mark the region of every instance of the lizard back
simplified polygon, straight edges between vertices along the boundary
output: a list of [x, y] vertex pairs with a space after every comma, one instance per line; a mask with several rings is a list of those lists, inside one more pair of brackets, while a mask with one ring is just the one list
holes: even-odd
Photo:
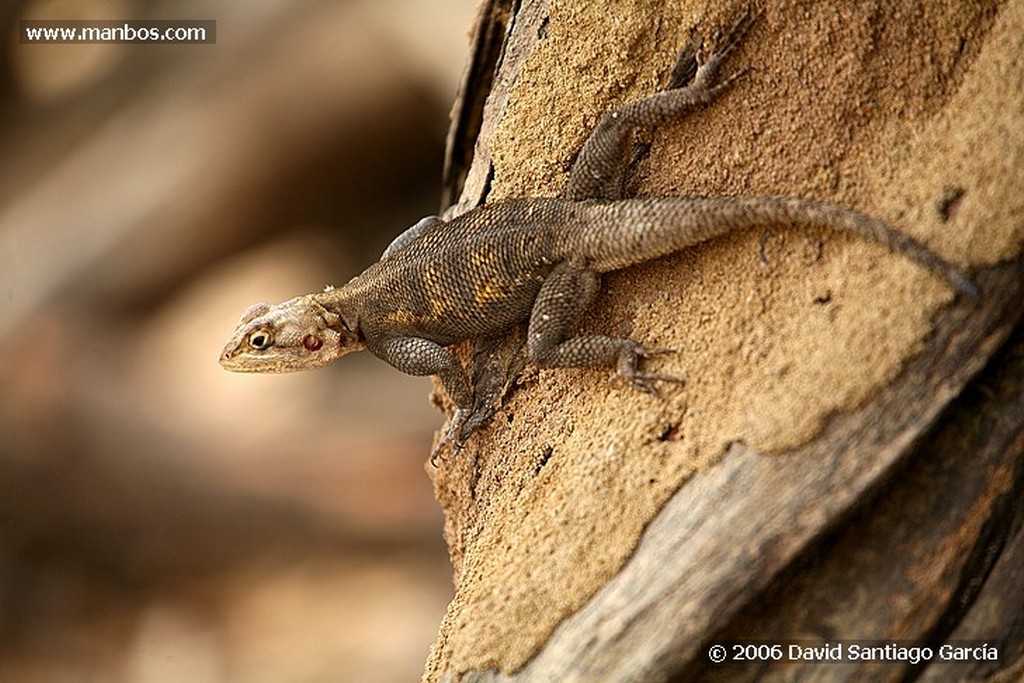
[[380, 332], [392, 336], [418, 336], [446, 345], [474, 337], [486, 337], [507, 331], [512, 326], [527, 319], [541, 284], [556, 262], [551, 256], [561, 212], [559, 200], [511, 199], [486, 205], [443, 224], [370, 267], [342, 288], [347, 301], [358, 301], [360, 323], [370, 332]]

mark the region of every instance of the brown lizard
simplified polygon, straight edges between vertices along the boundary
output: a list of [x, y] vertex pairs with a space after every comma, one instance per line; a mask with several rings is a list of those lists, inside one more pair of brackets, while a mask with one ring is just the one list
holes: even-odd
[[308, 294], [274, 305], [257, 303], [246, 311], [219, 358], [225, 369], [243, 372], [278, 372], [313, 369], [364, 348], [403, 372], [414, 375], [437, 375], [457, 409], [443, 443], [459, 444], [492, 416], [491, 396], [479, 397], [481, 382], [470, 378], [449, 346], [474, 339], [482, 349], [526, 322], [525, 360], [537, 366], [613, 368], [640, 389], [651, 391], [653, 382], [677, 378], [640, 370], [640, 360], [654, 352], [630, 339], [598, 335], [573, 335], [574, 327], [598, 291], [600, 274], [651, 260], [734, 231], [762, 225], [825, 226], [862, 235], [912, 259], [967, 294], [977, 294], [970, 278], [912, 238], [878, 219], [835, 204], [802, 198], [776, 197], [622, 198], [631, 136], [636, 127], [655, 127], [710, 103], [744, 72], [721, 78], [720, 67], [758, 16], [749, 11], [726, 34], [716, 34], [716, 50], [708, 52], [697, 42], [680, 54], [668, 89], [606, 113], [586, 141], [570, 171], [567, 187], [560, 197], [507, 199], [486, 204], [450, 220], [427, 217], [395, 239], [377, 262], [339, 288]]

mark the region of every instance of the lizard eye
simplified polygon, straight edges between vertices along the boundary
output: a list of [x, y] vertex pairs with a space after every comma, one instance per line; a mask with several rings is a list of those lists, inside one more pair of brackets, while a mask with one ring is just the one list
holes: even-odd
[[258, 330], [251, 334], [248, 339], [248, 343], [251, 348], [262, 351], [270, 347], [273, 342], [273, 338], [270, 332], [263, 330]]

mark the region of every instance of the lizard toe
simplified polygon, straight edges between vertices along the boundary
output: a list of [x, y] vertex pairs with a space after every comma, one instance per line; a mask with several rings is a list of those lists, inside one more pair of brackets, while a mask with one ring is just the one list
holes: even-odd
[[662, 355], [676, 352], [672, 349], [662, 348], [648, 349], [639, 344], [634, 343], [630, 346], [625, 348], [620, 355], [618, 365], [618, 374], [626, 379], [637, 390], [654, 395], [658, 394], [656, 384], [658, 382], [682, 383], [684, 379], [670, 374], [640, 371], [639, 366], [639, 361], [656, 355]]
[[666, 91], [685, 87], [693, 81], [699, 65], [698, 54], [704, 44], [700, 38], [690, 41], [678, 54], [668, 83], [665, 88]]
[[674, 375], [659, 373], [637, 372], [625, 378], [635, 390], [651, 395], [660, 397], [661, 395], [658, 389], [657, 383], [662, 382], [668, 383], [681, 384], [686, 381], [682, 378]]

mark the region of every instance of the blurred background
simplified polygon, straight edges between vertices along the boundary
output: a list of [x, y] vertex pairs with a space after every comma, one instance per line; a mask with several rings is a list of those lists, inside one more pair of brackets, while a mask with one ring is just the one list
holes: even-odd
[[[276, 301], [344, 282], [372, 261], [392, 238], [423, 215], [438, 212], [444, 135], [467, 49], [476, 0], [184, 1], [44, 0], [5, 2], [0, 8], [5, 35], [0, 71], [0, 682], [400, 681], [418, 679], [452, 589], [441, 520], [424, 467], [441, 415], [429, 405], [430, 379], [407, 377], [363, 353], [316, 372], [276, 376], [231, 374], [217, 365], [218, 352], [245, 308], [257, 301]], [[20, 19], [178, 19], [217, 19], [216, 45], [21, 44], [17, 32]]]

